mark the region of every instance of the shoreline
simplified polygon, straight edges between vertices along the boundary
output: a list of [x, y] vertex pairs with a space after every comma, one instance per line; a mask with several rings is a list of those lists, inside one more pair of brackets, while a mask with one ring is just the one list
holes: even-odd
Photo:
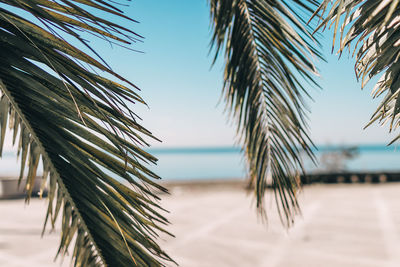
[[[328, 172], [312, 173], [300, 176], [302, 186], [306, 186], [312, 184], [374, 184], [400, 182], [400, 171], [387, 171], [371, 172], [373, 171], [355, 172], [348, 171], [346, 172]], [[241, 189], [245, 190], [248, 189], [248, 178], [198, 178], [196, 179], [166, 179], [156, 180], [154, 181], [171, 191], [183, 189], [196, 190], [204, 190]], [[18, 188], [18, 177], [12, 175], [8, 176], [0, 176], [0, 199], [11, 199], [25, 196], [24, 188], [25, 180], [24, 178]], [[41, 176], [37, 176], [35, 180], [35, 185], [33, 191], [32, 197], [35, 197], [40, 190], [42, 181]], [[126, 181], [122, 181], [125, 185], [129, 185]], [[47, 190], [45, 188], [44, 194], [45, 196]]]

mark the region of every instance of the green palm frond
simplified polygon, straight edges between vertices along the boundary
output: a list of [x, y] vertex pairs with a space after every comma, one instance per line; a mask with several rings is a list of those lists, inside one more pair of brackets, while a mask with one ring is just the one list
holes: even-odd
[[[369, 0], [347, 1], [343, 0], [331, 1], [325, 0], [315, 13], [319, 15], [323, 18], [317, 30], [325, 26], [334, 27], [334, 36], [333, 47], [334, 49], [336, 36], [340, 30], [339, 48], [338, 52], [341, 54], [345, 48], [351, 49], [351, 44], [354, 44], [355, 66], [355, 71], [357, 78], [362, 80], [362, 88], [367, 84], [370, 79], [377, 75], [382, 74], [380, 78], [373, 89], [372, 95], [375, 97], [386, 94], [384, 98], [373, 115], [367, 126], [378, 120], [382, 125], [389, 122], [391, 131], [400, 125], [400, 70], [399, 66], [400, 48], [399, 30], [400, 22], [399, 18], [400, 12], [399, 5], [400, 1], [396, 0], [381, 1], [375, 0]], [[400, 138], [400, 136], [398, 136], [393, 142]]]
[[312, 14], [317, 1], [235, 0], [210, 0], [211, 14], [214, 33], [212, 40], [217, 49], [216, 57], [225, 49], [224, 93], [228, 107], [237, 119], [238, 134], [242, 136], [243, 146], [249, 166], [250, 185], [255, 187], [257, 206], [262, 213], [264, 212], [263, 201], [268, 179], [272, 180], [276, 200], [281, 213], [289, 225], [298, 209], [296, 191], [299, 185], [298, 170], [303, 170], [300, 154], [302, 150], [313, 159], [311, 147], [312, 143], [308, 135], [304, 111], [305, 103], [304, 96], [308, 95], [301, 81], [305, 80], [315, 85], [314, 76], [317, 72], [313, 64], [314, 59], [320, 57], [315, 40], [311, 37], [310, 30], [306, 24], [307, 16]]
[[[14, 143], [18, 141], [18, 151], [21, 161], [21, 180], [24, 176], [24, 165], [28, 164], [26, 191], [30, 197], [40, 159], [43, 163], [43, 178], [48, 184], [48, 209], [46, 218], [53, 226], [58, 214], [62, 212], [62, 231], [59, 253], [64, 255], [71, 244], [75, 244], [72, 255], [74, 266], [158, 266], [171, 260], [154, 241], [160, 232], [165, 232], [160, 226], [169, 222], [160, 213], [156, 191], [167, 191], [153, 181], [159, 177], [145, 167], [145, 163], [153, 163], [157, 160], [141, 148], [146, 145], [145, 138], [154, 138], [151, 133], [139, 124], [136, 116], [127, 106], [126, 102], [145, 103], [135, 91], [135, 86], [114, 72], [106, 64], [95, 59], [62, 38], [67, 36], [75, 38], [91, 50], [82, 34], [92, 34], [119, 44], [128, 44], [140, 37], [129, 30], [96, 15], [100, 12], [126, 18], [115, 6], [115, 1], [97, 0], [0, 0], [0, 150], [3, 146], [7, 124], [12, 128]], [[115, 77], [119, 82], [101, 77], [97, 72], [105, 72]], [[36, 18], [37, 24], [27, 19], [27, 15]], [[132, 186], [125, 185], [120, 181], [125, 181]]]

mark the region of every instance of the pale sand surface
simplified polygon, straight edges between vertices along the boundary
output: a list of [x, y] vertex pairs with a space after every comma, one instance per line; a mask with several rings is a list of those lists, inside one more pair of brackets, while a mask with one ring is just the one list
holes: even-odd
[[[183, 267], [264, 266], [305, 267], [356, 266], [400, 266], [400, 184], [396, 184], [360, 185], [314, 185], [306, 187], [300, 198], [303, 215], [298, 217], [295, 226], [288, 231], [283, 228], [275, 211], [272, 199], [268, 205], [269, 216], [268, 225], [260, 223], [255, 212], [251, 197], [237, 187], [217, 187], [193, 188], [189, 186], [172, 187], [171, 196], [163, 195], [162, 205], [171, 211], [168, 217], [172, 224], [168, 228], [177, 238], [163, 237], [159, 244]], [[10, 267], [23, 266], [60, 266], [60, 261], [53, 262], [60, 234], [58, 230], [41, 238], [40, 237], [47, 202], [34, 198], [29, 206], [25, 206], [23, 200], [0, 200], [0, 266]], [[63, 266], [69, 266], [69, 261], [66, 257]]]

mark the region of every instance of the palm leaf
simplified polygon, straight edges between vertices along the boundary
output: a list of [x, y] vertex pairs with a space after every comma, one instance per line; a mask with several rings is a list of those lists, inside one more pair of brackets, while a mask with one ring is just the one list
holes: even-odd
[[313, 58], [320, 57], [315, 40], [311, 36], [303, 16], [311, 13], [317, 1], [233, 0], [210, 0], [212, 22], [214, 30], [212, 41], [217, 50], [216, 57], [225, 49], [224, 95], [229, 109], [237, 120], [238, 134], [242, 137], [243, 147], [248, 163], [250, 180], [249, 184], [255, 188], [258, 209], [264, 214], [263, 198], [268, 184], [266, 180], [271, 179], [277, 203], [281, 213], [289, 225], [298, 209], [296, 194], [299, 184], [298, 171], [303, 169], [299, 152], [303, 151], [313, 159], [313, 154], [311, 149], [312, 143], [308, 135], [304, 110], [305, 104], [304, 95], [308, 95], [301, 82], [305, 79], [312, 84], [316, 84], [314, 80], [316, 70], [313, 64]]
[[[351, 44], [354, 44], [355, 66], [355, 71], [357, 78], [362, 80], [362, 89], [374, 76], [381, 75], [373, 90], [372, 94], [374, 98], [385, 94], [385, 96], [372, 116], [370, 121], [366, 127], [378, 120], [381, 124], [389, 123], [391, 131], [399, 126], [400, 108], [400, 70], [398, 62], [400, 55], [399, 27], [400, 25], [399, 17], [400, 13], [399, 5], [400, 1], [396, 0], [379, 1], [375, 0], [366, 0], [350, 1], [339, 0], [335, 1], [324, 1], [315, 14], [323, 18], [317, 30], [325, 26], [334, 27], [334, 36], [338, 36], [338, 30], [340, 34], [338, 54], [341, 54], [345, 48], [351, 49]], [[400, 138], [398, 135], [391, 143]], [[335, 39], [334, 37], [333, 49], [335, 45]]]
[[[59, 254], [65, 254], [72, 242], [74, 246], [72, 257], [75, 266], [159, 266], [171, 260], [154, 241], [160, 232], [165, 232], [160, 226], [168, 222], [161, 214], [156, 191], [167, 191], [153, 181], [160, 178], [146, 167], [145, 163], [155, 163], [156, 159], [141, 148], [147, 144], [145, 138], [156, 138], [137, 122], [137, 117], [128, 107], [126, 103], [144, 103], [137, 93], [134, 85], [111, 70], [101, 59], [97, 60], [63, 39], [67, 36], [76, 38], [89, 49], [93, 50], [87, 43], [83, 34], [93, 34], [119, 44], [129, 44], [140, 37], [131, 31], [96, 15], [101, 12], [127, 19], [112, 1], [98, 0], [9, 0], [1, 1], [0, 16], [0, 154], [4, 143], [7, 121], [12, 130], [14, 143], [18, 142], [18, 153], [21, 159], [21, 180], [24, 176], [24, 166], [28, 164], [26, 191], [29, 199], [40, 159], [42, 160], [44, 184], [48, 183], [48, 208], [46, 218], [53, 226], [58, 215], [62, 211], [62, 230]], [[105, 72], [115, 77], [117, 81], [103, 78], [96, 72]], [[36, 18], [37, 23], [27, 20], [26, 16]], [[123, 184], [124, 179], [130, 186]]]

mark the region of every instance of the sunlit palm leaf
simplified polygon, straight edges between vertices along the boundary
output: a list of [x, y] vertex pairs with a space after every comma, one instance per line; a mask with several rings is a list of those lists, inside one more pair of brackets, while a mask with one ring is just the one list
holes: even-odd
[[302, 170], [301, 149], [313, 158], [308, 135], [305, 120], [303, 95], [307, 95], [301, 81], [306, 80], [314, 84], [314, 75], [316, 71], [313, 64], [313, 57], [319, 57], [316, 45], [305, 24], [315, 5], [316, 1], [234, 0], [210, 0], [211, 13], [214, 31], [213, 43], [217, 48], [217, 56], [225, 47], [225, 56], [226, 64], [224, 78], [224, 91], [227, 104], [238, 121], [238, 133], [242, 136], [243, 146], [249, 166], [250, 184], [255, 187], [257, 198], [257, 207], [264, 213], [263, 199], [267, 184], [267, 179], [271, 178], [278, 206], [289, 224], [298, 208], [296, 193], [299, 183], [297, 170]]
[[[72, 36], [91, 49], [79, 33], [91, 33], [111, 41], [128, 44], [133, 40], [134, 33], [109, 21], [96, 16], [99, 12], [124, 17], [112, 1], [92, 0], [61, 1], [39, 0], [6, 0], [0, 6], [0, 148], [3, 147], [7, 121], [13, 131], [15, 141], [19, 138], [18, 150], [21, 160], [21, 179], [24, 175], [24, 166], [28, 161], [27, 190], [29, 199], [40, 158], [43, 162], [44, 172], [43, 179], [48, 179], [49, 203], [46, 219], [54, 225], [58, 213], [62, 210], [62, 233], [59, 253], [65, 254], [71, 242], [75, 244], [73, 255], [74, 266], [157, 266], [170, 259], [153, 240], [162, 229], [157, 225], [167, 223], [166, 219], [159, 214], [160, 208], [157, 203], [156, 190], [166, 191], [152, 180], [158, 177], [144, 166], [144, 161], [153, 163], [157, 160], [140, 148], [147, 144], [143, 138], [154, 138], [151, 133], [137, 123], [135, 114], [127, 107], [126, 102], [144, 102], [135, 92], [133, 85], [112, 71], [105, 63], [101, 63], [65, 41], [61, 36]], [[126, 86], [98, 75], [94, 70], [106, 72], [128, 84]], [[38, 19], [38, 25], [24, 18], [29, 13]], [[121, 184], [122, 180], [129, 182], [131, 187]]]
[[[400, 108], [400, 66], [398, 63], [400, 55], [400, 40], [399, 36], [400, 32], [399, 28], [400, 24], [400, 10], [399, 5], [400, 1], [396, 0], [388, 0], [384, 1], [374, 0], [364, 0], [352, 1], [339, 0], [335, 1], [324, 1], [319, 8], [316, 13], [323, 18], [319, 28], [333, 25], [335, 37], [340, 30], [339, 51], [340, 55], [346, 47], [350, 50], [353, 43], [356, 57], [355, 71], [357, 78], [362, 80], [362, 87], [364, 87], [371, 78], [381, 73], [381, 76], [374, 88], [372, 93], [375, 98], [385, 93], [386, 95], [373, 115], [369, 125], [378, 120], [382, 124], [389, 122], [390, 126], [390, 131], [399, 126]], [[393, 140], [394, 141], [400, 138], [400, 136]], [[333, 45], [335, 45], [335, 39]]]

